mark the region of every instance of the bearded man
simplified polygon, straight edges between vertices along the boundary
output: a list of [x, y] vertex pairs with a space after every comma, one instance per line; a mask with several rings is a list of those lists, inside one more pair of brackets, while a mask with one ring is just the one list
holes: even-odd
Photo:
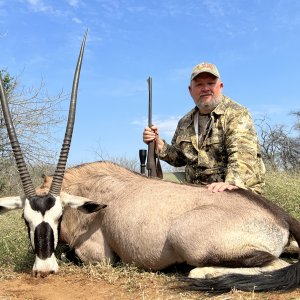
[[157, 125], [145, 128], [143, 134], [143, 140], [146, 144], [156, 139], [159, 158], [176, 167], [185, 166], [185, 181], [195, 184], [207, 185], [208, 189], [214, 192], [220, 192], [239, 188], [247, 189], [260, 194], [265, 183], [265, 167], [262, 159], [257, 135], [252, 118], [248, 110], [228, 97], [222, 94], [223, 84], [217, 68], [213, 63], [202, 63], [195, 66], [192, 70], [189, 87], [189, 92], [195, 103], [195, 107], [180, 119], [171, 144], [160, 138]]

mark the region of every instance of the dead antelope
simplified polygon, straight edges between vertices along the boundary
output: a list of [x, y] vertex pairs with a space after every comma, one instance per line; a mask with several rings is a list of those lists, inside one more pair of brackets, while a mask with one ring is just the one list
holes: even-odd
[[[109, 162], [97, 162], [78, 166], [64, 172], [67, 154], [70, 142], [73, 125], [68, 125], [67, 134], [57, 169], [52, 182], [49, 177], [37, 193], [45, 196], [37, 196], [33, 188], [15, 136], [10, 118], [6, 117], [7, 126], [14, 150], [24, 189], [25, 198], [11, 197], [0, 200], [0, 211], [17, 208], [24, 208], [24, 217], [29, 227], [30, 239], [36, 254], [36, 260], [33, 270], [34, 274], [44, 274], [57, 271], [57, 264], [53, 254], [57, 243], [58, 226], [62, 216], [62, 206], [69, 204], [65, 209], [61, 224], [60, 239], [75, 249], [77, 255], [85, 262], [112, 261], [119, 257], [124, 263], [131, 263], [148, 270], [161, 270], [176, 263], [186, 263], [198, 268], [191, 271], [191, 277], [198, 277], [187, 279], [192, 288], [200, 290], [228, 291], [233, 288], [249, 291], [280, 290], [288, 290], [299, 286], [300, 261], [290, 265], [278, 259], [292, 234], [300, 244], [300, 223], [283, 210], [265, 198], [244, 190], [230, 191], [219, 193], [212, 193], [204, 187], [173, 183], [146, 177]], [[1, 99], [4, 115], [9, 115], [2, 86]], [[79, 60], [80, 67], [83, 51], [83, 44]], [[71, 114], [74, 123], [74, 107]], [[75, 95], [70, 105], [75, 103]], [[83, 215], [82, 211], [92, 213]], [[78, 65], [76, 73], [79, 77]]]
[[69, 205], [87, 213], [99, 210], [104, 206], [81, 197], [71, 197], [66, 194], [60, 193], [68, 154], [70, 146], [74, 123], [78, 85], [86, 37], [85, 33], [80, 52], [74, 77], [67, 128], [60, 156], [49, 192], [45, 195], [39, 196], [36, 193], [26, 166], [11, 118], [1, 78], [0, 79], [0, 96], [2, 109], [13, 151], [15, 157], [25, 196], [19, 197], [9, 197], [0, 199], [0, 213], [13, 209], [20, 208], [24, 209], [23, 216], [28, 229], [29, 237], [36, 257], [32, 272], [34, 276], [45, 276], [51, 273], [57, 272], [58, 266], [54, 253], [58, 240], [58, 229], [61, 222], [63, 211], [63, 206]]
[[[71, 195], [83, 196], [96, 202], [108, 204], [106, 208], [90, 215], [86, 215], [77, 210], [70, 208], [65, 209], [61, 227], [60, 239], [74, 248], [77, 255], [86, 263], [108, 260], [112, 262], [118, 256], [124, 263], [132, 263], [139, 267], [150, 270], [160, 270], [177, 263], [185, 263], [199, 268], [191, 271], [190, 276], [202, 279], [188, 278], [193, 289], [227, 291], [234, 287], [243, 290], [286, 290], [299, 286], [299, 262], [290, 265], [278, 258], [289, 241], [290, 233], [300, 242], [300, 223], [280, 208], [265, 198], [245, 190], [230, 191], [221, 193], [212, 193], [204, 187], [173, 183], [146, 177], [110, 162], [95, 162], [68, 169], [65, 173], [61, 190]], [[51, 178], [47, 177], [42, 189], [47, 190], [51, 184]], [[225, 274], [230, 274], [214, 278], [209, 277]]]

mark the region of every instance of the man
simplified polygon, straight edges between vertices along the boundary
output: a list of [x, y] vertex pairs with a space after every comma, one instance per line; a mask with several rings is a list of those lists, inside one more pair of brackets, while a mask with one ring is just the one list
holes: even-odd
[[207, 185], [209, 190], [216, 192], [241, 188], [250, 190], [260, 194], [264, 185], [265, 173], [265, 168], [262, 160], [257, 136], [251, 116], [247, 109], [229, 98], [222, 94], [223, 84], [216, 66], [210, 63], [200, 63], [193, 68], [190, 80], [189, 91], [194, 101], [196, 106], [179, 120], [171, 145], [159, 137], [158, 126], [144, 128], [143, 139], [146, 144], [156, 139], [159, 158], [176, 167], [185, 166], [185, 176], [187, 182]]

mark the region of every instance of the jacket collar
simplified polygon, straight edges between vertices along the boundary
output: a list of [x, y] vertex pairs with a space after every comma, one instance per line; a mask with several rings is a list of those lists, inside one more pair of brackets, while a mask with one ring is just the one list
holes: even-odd
[[223, 95], [222, 98], [221, 102], [218, 105], [212, 112], [211, 114], [215, 114], [220, 115], [224, 114], [229, 102], [229, 98]]

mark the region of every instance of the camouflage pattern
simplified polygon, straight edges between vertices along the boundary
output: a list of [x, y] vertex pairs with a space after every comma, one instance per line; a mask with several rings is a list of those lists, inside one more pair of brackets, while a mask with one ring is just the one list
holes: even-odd
[[201, 73], [205, 73], [203, 72], [209, 73], [213, 75], [218, 78], [220, 78], [220, 76], [219, 72], [217, 68], [214, 64], [204, 62], [197, 65], [193, 68], [192, 73], [190, 79], [191, 81], [197, 76]]
[[214, 182], [226, 182], [257, 193], [261, 193], [264, 185], [265, 175], [265, 167], [261, 157], [259, 144], [257, 136], [251, 116], [247, 109], [225, 96], [223, 96], [221, 103], [211, 112], [204, 136], [198, 144], [194, 124], [195, 115], [199, 112], [196, 107], [179, 120], [171, 145], [164, 141], [164, 145], [162, 150], [159, 155], [161, 159], [176, 167], [185, 166], [185, 174], [187, 182], [198, 184], [208, 184]]

